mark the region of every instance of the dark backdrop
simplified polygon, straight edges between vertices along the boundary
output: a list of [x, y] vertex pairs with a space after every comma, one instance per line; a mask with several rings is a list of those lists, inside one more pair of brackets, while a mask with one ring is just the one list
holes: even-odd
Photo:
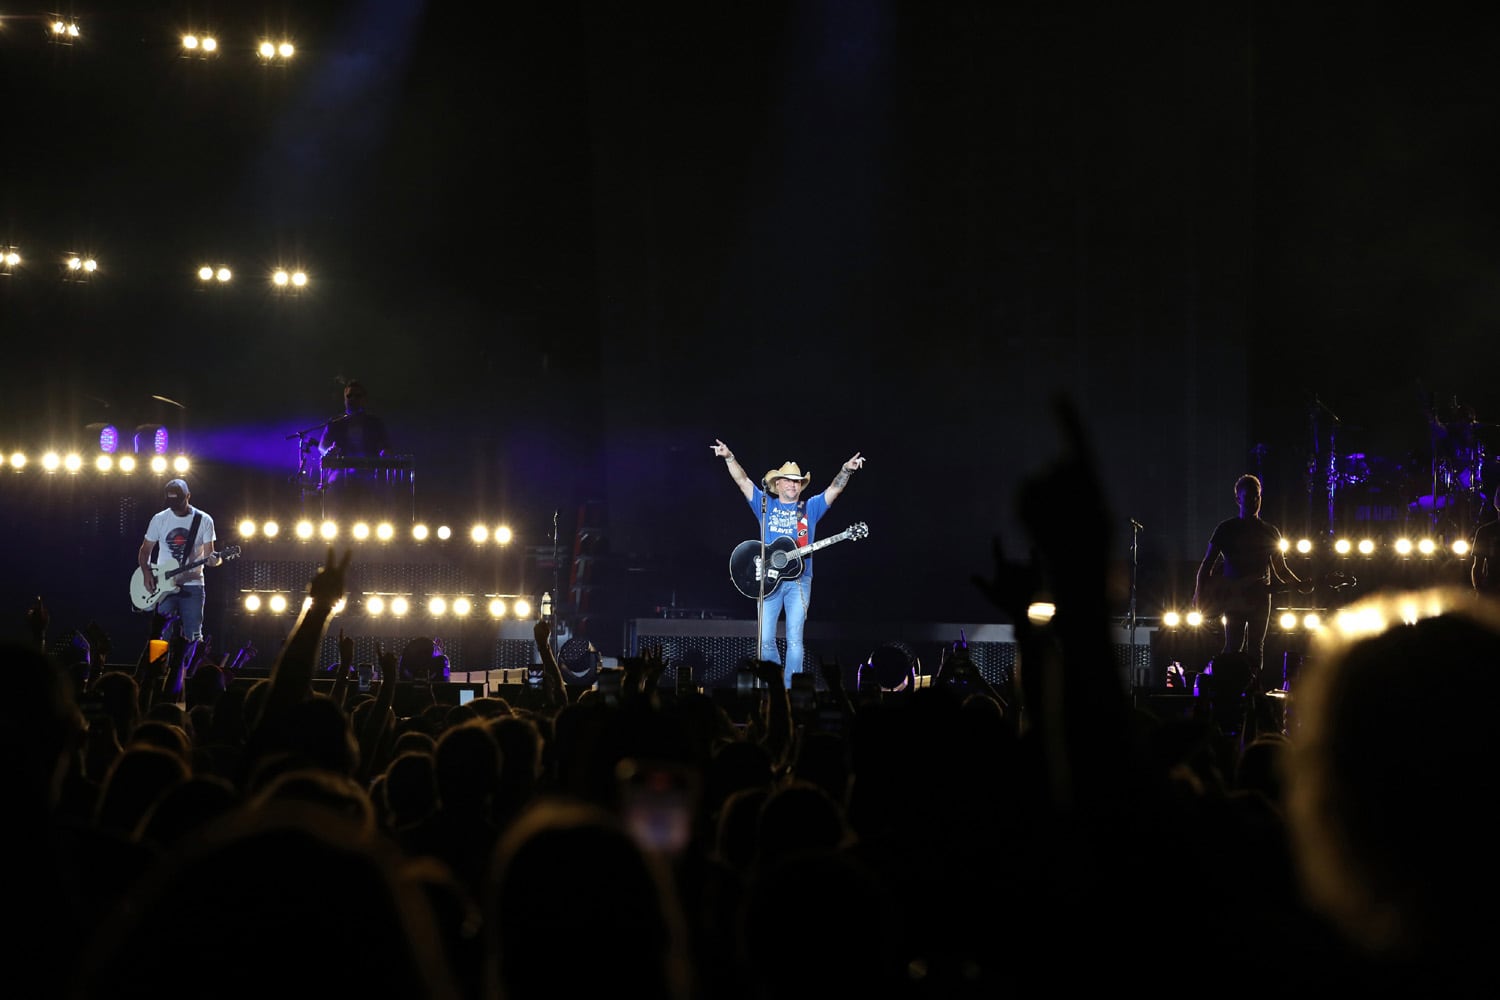
[[[295, 434], [339, 412], [339, 378], [360, 377], [417, 466], [424, 514], [512, 520], [523, 546], [549, 546], [555, 517], [565, 549], [589, 509], [615, 609], [629, 615], [666, 605], [754, 614], [728, 583], [727, 554], [756, 524], [708, 446], [722, 437], [754, 474], [795, 459], [823, 486], [856, 449], [870, 459], [824, 525], [868, 522], [871, 537], [820, 558], [817, 618], [993, 620], [967, 579], [987, 566], [992, 535], [1023, 551], [1013, 491], [1055, 451], [1047, 401], [1061, 391], [1078, 400], [1096, 436], [1115, 520], [1120, 612], [1128, 605], [1129, 518], [1142, 522], [1137, 579], [1143, 615], [1183, 596], [1212, 524], [1232, 512], [1232, 479], [1259, 470], [1268, 483], [1267, 516], [1292, 531], [1318, 527], [1318, 478], [1307, 475], [1337, 415], [1340, 447], [1420, 468], [1427, 403], [1461, 398], [1492, 418], [1486, 347], [1493, 312], [1493, 26], [1487, 19], [1371, 3], [1355, 19], [1288, 4], [771, 3], [735, 8], [578, 3], [511, 10], [489, 31], [463, 5], [388, 1], [233, 11], [216, 22], [226, 49], [213, 65], [178, 58], [176, 30], [194, 25], [173, 5], [124, 2], [86, 20], [73, 46], [40, 44], [41, 22], [7, 17], [0, 41], [7, 105], [0, 240], [24, 248], [28, 265], [0, 283], [6, 435], [26, 448], [95, 419], [162, 420], [183, 431], [205, 464], [193, 494], [221, 519], [297, 506]], [[300, 51], [288, 69], [261, 67], [243, 51], [250, 36], [287, 29]], [[56, 260], [65, 249], [97, 253], [105, 266], [88, 287], [61, 283]], [[282, 262], [306, 266], [313, 284], [296, 298], [268, 294], [263, 273]], [[240, 277], [231, 289], [201, 290], [191, 272], [206, 259], [232, 260]], [[151, 482], [130, 489], [145, 518], [159, 492]], [[14, 587], [31, 562], [12, 544]]]

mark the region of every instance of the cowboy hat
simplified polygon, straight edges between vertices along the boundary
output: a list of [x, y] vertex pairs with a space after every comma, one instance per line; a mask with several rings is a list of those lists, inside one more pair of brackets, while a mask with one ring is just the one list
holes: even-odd
[[811, 477], [802, 473], [797, 463], [788, 461], [779, 468], [771, 470], [764, 476], [762, 482], [770, 487], [775, 479], [782, 478], [799, 481], [806, 481]]

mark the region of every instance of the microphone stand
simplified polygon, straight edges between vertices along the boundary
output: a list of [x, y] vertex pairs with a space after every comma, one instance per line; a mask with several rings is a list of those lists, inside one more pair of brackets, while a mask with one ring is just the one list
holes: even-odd
[[755, 641], [755, 658], [759, 660], [762, 654], [761, 643], [764, 627], [764, 617], [766, 562], [766, 524], [768, 505], [768, 495], [763, 487], [760, 517], [760, 554], [757, 569], [758, 585], [757, 608], [757, 625]]
[[314, 432], [326, 430], [337, 417], [289, 434], [285, 440], [298, 440], [298, 462], [296, 475], [293, 479], [299, 490], [299, 507], [306, 516], [306, 498], [309, 492], [317, 494], [321, 497], [323, 485], [320, 477], [316, 485], [309, 488], [311, 473], [309, 466], [309, 454], [318, 444], [318, 439], [313, 436]]
[[1136, 666], [1137, 591], [1138, 547], [1140, 534], [1144, 526], [1134, 518], [1130, 518], [1132, 533], [1130, 550], [1131, 556], [1131, 572], [1127, 619], [1127, 629], [1129, 645], [1129, 670], [1132, 686], [1135, 682]]
[[555, 627], [557, 606], [560, 598], [560, 575], [558, 520], [558, 512], [554, 508], [552, 537], [553, 545], [553, 595], [552, 608], [553, 628], [549, 629], [549, 645], [552, 649], [555, 659], [560, 663], [557, 632]]

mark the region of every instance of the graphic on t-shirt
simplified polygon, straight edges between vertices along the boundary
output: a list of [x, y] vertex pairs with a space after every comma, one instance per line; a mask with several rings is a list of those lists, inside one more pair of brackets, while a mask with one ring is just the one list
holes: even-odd
[[180, 565], [188, 561], [188, 554], [187, 547], [190, 540], [187, 529], [183, 527], [175, 527], [168, 531], [163, 540], [163, 545], [176, 561]]
[[809, 543], [809, 529], [807, 516], [804, 513], [797, 522], [796, 533], [796, 542], [799, 547], [806, 547]]

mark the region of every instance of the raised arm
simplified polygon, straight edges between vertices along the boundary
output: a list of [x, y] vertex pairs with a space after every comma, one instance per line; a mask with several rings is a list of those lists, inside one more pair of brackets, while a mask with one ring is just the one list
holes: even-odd
[[565, 683], [561, 668], [550, 642], [551, 628], [550, 622], [545, 618], [539, 618], [533, 627], [534, 637], [543, 669], [542, 674], [543, 681], [542, 688], [545, 708], [555, 710], [567, 706], [568, 698]]
[[316, 572], [308, 587], [308, 595], [311, 599], [300, 613], [297, 621], [271, 669], [270, 679], [271, 689], [261, 708], [260, 718], [252, 721], [252, 728], [271, 716], [284, 713], [289, 707], [305, 700], [312, 690], [312, 679], [318, 651], [335, 604], [344, 596], [346, 573], [353, 551], [347, 549], [342, 561], [337, 559], [334, 549], [330, 545], [325, 565]]
[[837, 499], [847, 485], [852, 473], [861, 469], [865, 461], [861, 454], [857, 452], [843, 464], [839, 472], [834, 478], [830, 486], [825, 489], [824, 496], [827, 502], [831, 504]]
[[720, 440], [716, 439], [711, 448], [714, 455], [723, 459], [732, 478], [748, 502], [753, 496], [754, 484], [743, 468], [737, 461], [730, 448]]

